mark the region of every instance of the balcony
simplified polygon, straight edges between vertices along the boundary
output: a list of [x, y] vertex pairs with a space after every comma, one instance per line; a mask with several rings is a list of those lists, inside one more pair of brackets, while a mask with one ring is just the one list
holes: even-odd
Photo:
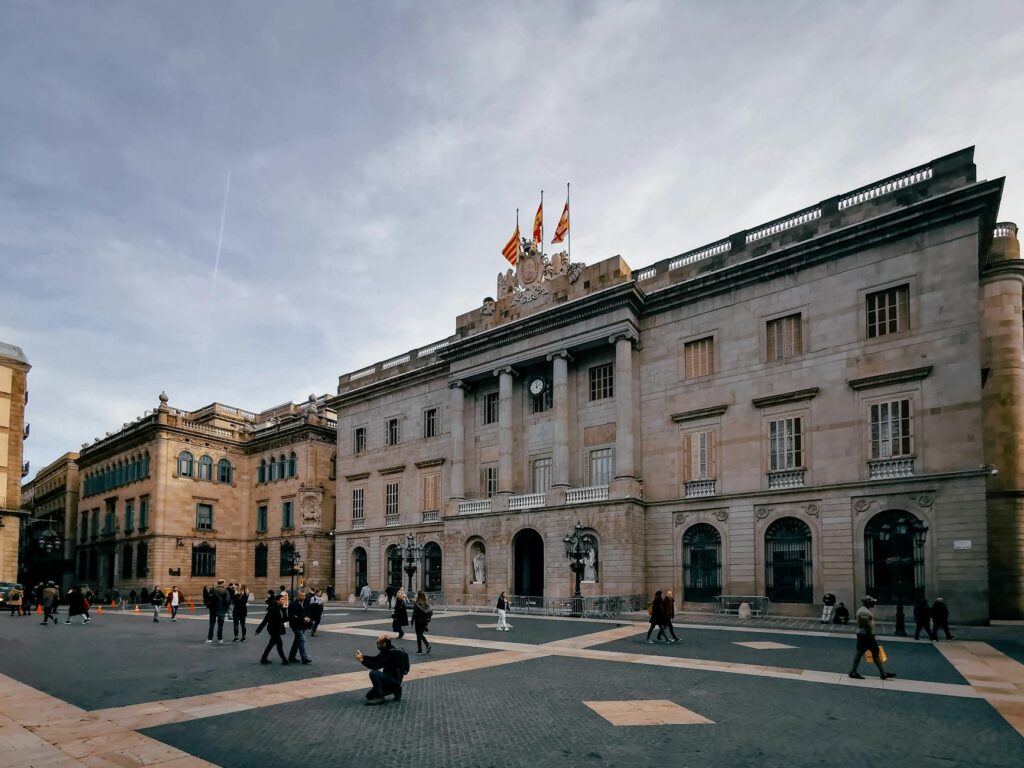
[[804, 487], [804, 483], [805, 469], [795, 469], [791, 470], [776, 471], [768, 473], [769, 489], [774, 490], [788, 489]]
[[546, 502], [546, 494], [542, 493], [533, 493], [535, 494], [514, 495], [509, 498], [509, 510], [512, 511], [530, 509], [544, 506]]
[[458, 506], [458, 514], [461, 515], [487, 513], [491, 512], [491, 498], [477, 499], [460, 502]]
[[685, 498], [697, 498], [714, 496], [716, 492], [716, 479], [687, 481], [684, 485], [685, 491]]
[[422, 522], [427, 523], [435, 523], [440, 522], [441, 516], [439, 510], [428, 510], [422, 512]]
[[364, 529], [365, 525], [365, 520], [362, 518], [352, 519], [352, 529], [355, 530]]
[[27, 439], [29, 437], [30, 433], [30, 426], [29, 422], [24, 424], [23, 433], [23, 439]]
[[21, 476], [24, 478], [29, 474], [30, 470], [30, 462], [26, 461], [22, 467], [22, 471]]
[[401, 522], [399, 514], [393, 514], [389, 515], [386, 515], [385, 524], [386, 527], [395, 527], [399, 526]]
[[913, 476], [914, 462], [914, 457], [903, 457], [868, 461], [869, 480], [881, 480], [908, 477]]
[[609, 485], [602, 485], [579, 488], [568, 489], [566, 493], [566, 504], [585, 503], [608, 500], [609, 496]]

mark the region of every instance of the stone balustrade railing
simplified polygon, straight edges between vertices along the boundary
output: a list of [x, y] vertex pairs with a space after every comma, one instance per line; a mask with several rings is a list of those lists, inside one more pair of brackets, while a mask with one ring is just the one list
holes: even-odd
[[546, 504], [546, 495], [543, 493], [533, 493], [535, 494], [514, 495], [509, 498], [509, 511], [542, 507]]
[[748, 244], [771, 236], [806, 223], [820, 218], [822, 214], [821, 207], [816, 207], [790, 217], [769, 224], [751, 232], [746, 235], [746, 241]]
[[353, 530], [359, 530], [365, 528], [365, 518], [358, 518], [356, 519], [352, 519], [352, 526], [351, 526]]
[[657, 268], [652, 266], [638, 271], [633, 274], [633, 279], [637, 281], [645, 280], [655, 276], [657, 273]]
[[932, 167], [923, 167], [913, 171], [843, 197], [839, 201], [838, 206], [840, 210], [859, 204], [883, 195], [888, 194], [932, 178], [933, 172]]
[[909, 477], [913, 475], [914, 461], [914, 457], [903, 457], [869, 461], [869, 479], [873, 480]]
[[716, 491], [716, 479], [698, 480], [685, 482], [684, 487], [684, 494], [686, 498], [694, 498], [714, 496]]
[[422, 521], [425, 523], [435, 523], [440, 522], [441, 518], [440, 510], [428, 510], [422, 512]]
[[235, 434], [232, 430], [187, 420], [182, 422], [184, 428], [196, 431], [223, 437], [232, 438]]
[[446, 348], [450, 344], [450, 340], [445, 339], [426, 346], [417, 350], [416, 355], [418, 358], [427, 356], [436, 353], [438, 350]]
[[395, 527], [399, 526], [401, 522], [400, 515], [386, 515], [385, 522], [385, 527]]
[[1016, 237], [1018, 232], [1018, 228], [1016, 224], [1011, 222], [1000, 222], [995, 226], [993, 233], [993, 237]]
[[780, 489], [798, 488], [804, 486], [805, 469], [777, 471], [768, 473], [769, 489], [773, 490]]
[[668, 264], [668, 269], [671, 270], [702, 260], [709, 257], [730, 251], [732, 247], [732, 242], [727, 240], [713, 245], [685, 253], [674, 259]]
[[381, 363], [381, 369], [386, 370], [403, 364], [409, 362], [411, 358], [411, 354], [407, 354], [387, 360]]
[[491, 512], [491, 498], [477, 499], [460, 502], [458, 506], [458, 515], [486, 513]]
[[566, 504], [583, 503], [607, 500], [609, 497], [609, 485], [598, 485], [588, 487], [568, 489], [566, 493]]

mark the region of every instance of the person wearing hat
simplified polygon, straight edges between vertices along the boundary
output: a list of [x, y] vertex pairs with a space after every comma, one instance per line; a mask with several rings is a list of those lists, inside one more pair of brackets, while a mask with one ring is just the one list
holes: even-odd
[[51, 618], [55, 626], [58, 624], [57, 613], [59, 602], [59, 593], [53, 581], [47, 581], [46, 586], [41, 593], [41, 600], [44, 611], [42, 625], [46, 625]]
[[862, 600], [862, 606], [856, 611], [857, 630], [856, 639], [857, 643], [855, 655], [849, 677], [855, 679], [865, 679], [858, 672], [858, 667], [861, 659], [865, 652], [871, 650], [875, 665], [878, 669], [882, 680], [894, 678], [895, 674], [885, 671], [881, 658], [879, 646], [876, 639], [874, 618], [871, 609], [878, 602], [873, 596], [865, 596]]

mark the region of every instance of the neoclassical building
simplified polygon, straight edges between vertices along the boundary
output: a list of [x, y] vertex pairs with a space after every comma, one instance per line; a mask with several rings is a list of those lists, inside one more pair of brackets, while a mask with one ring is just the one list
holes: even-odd
[[587, 266], [524, 241], [516, 268], [498, 277], [497, 293], [456, 319], [452, 336], [340, 377], [337, 394], [326, 402], [337, 413], [338, 507], [334, 581], [342, 595], [369, 581], [376, 589], [404, 578], [397, 552], [410, 532], [426, 547], [416, 586], [449, 594], [565, 597], [574, 587], [562, 540], [579, 520], [595, 548], [582, 588], [586, 595], [627, 595], [671, 588], [689, 604], [723, 594], [769, 596], [777, 613], [814, 614], [828, 591], [850, 605], [869, 592], [891, 607], [898, 596], [945, 597], [959, 621], [1024, 616], [1024, 534], [1020, 445], [1024, 364], [1019, 248], [1014, 225], [996, 223], [1003, 180], [978, 181], [971, 149], [965, 149], [635, 271], [619, 256]]
[[20, 347], [0, 342], [0, 582], [15, 582], [18, 576], [19, 550], [19, 537], [21, 526], [21, 480], [29, 471], [28, 463], [23, 462], [23, 443], [29, 434], [29, 427], [25, 422], [25, 412], [28, 400], [27, 378], [31, 367], [24, 352]]

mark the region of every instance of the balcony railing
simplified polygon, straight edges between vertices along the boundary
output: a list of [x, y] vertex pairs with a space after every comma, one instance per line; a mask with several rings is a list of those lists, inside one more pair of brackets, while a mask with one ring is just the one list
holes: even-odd
[[798, 488], [804, 486], [804, 481], [805, 469], [796, 469], [794, 470], [775, 471], [768, 473], [769, 489], [781, 489]]
[[716, 492], [716, 479], [709, 479], [707, 480], [697, 480], [685, 482], [685, 498], [694, 498], [714, 496]]
[[913, 475], [914, 463], [914, 457], [904, 457], [869, 461], [869, 479], [873, 480], [909, 477]]
[[364, 529], [365, 525], [365, 518], [359, 518], [357, 519], [352, 519], [352, 530]]
[[423, 511], [422, 516], [422, 521], [425, 523], [433, 523], [440, 522], [441, 516], [439, 510], [429, 510], [427, 511]]
[[394, 514], [392, 515], [386, 515], [385, 523], [386, 527], [396, 527], [400, 525], [400, 514]]
[[545, 506], [547, 496], [543, 493], [533, 493], [535, 494], [514, 495], [509, 498], [509, 510], [521, 510]]
[[491, 498], [477, 499], [460, 502], [458, 508], [458, 514], [461, 515], [487, 513], [491, 512]]
[[584, 503], [607, 500], [609, 496], [609, 485], [599, 485], [581, 488], [568, 489], [566, 493], [566, 504], [580, 503]]

